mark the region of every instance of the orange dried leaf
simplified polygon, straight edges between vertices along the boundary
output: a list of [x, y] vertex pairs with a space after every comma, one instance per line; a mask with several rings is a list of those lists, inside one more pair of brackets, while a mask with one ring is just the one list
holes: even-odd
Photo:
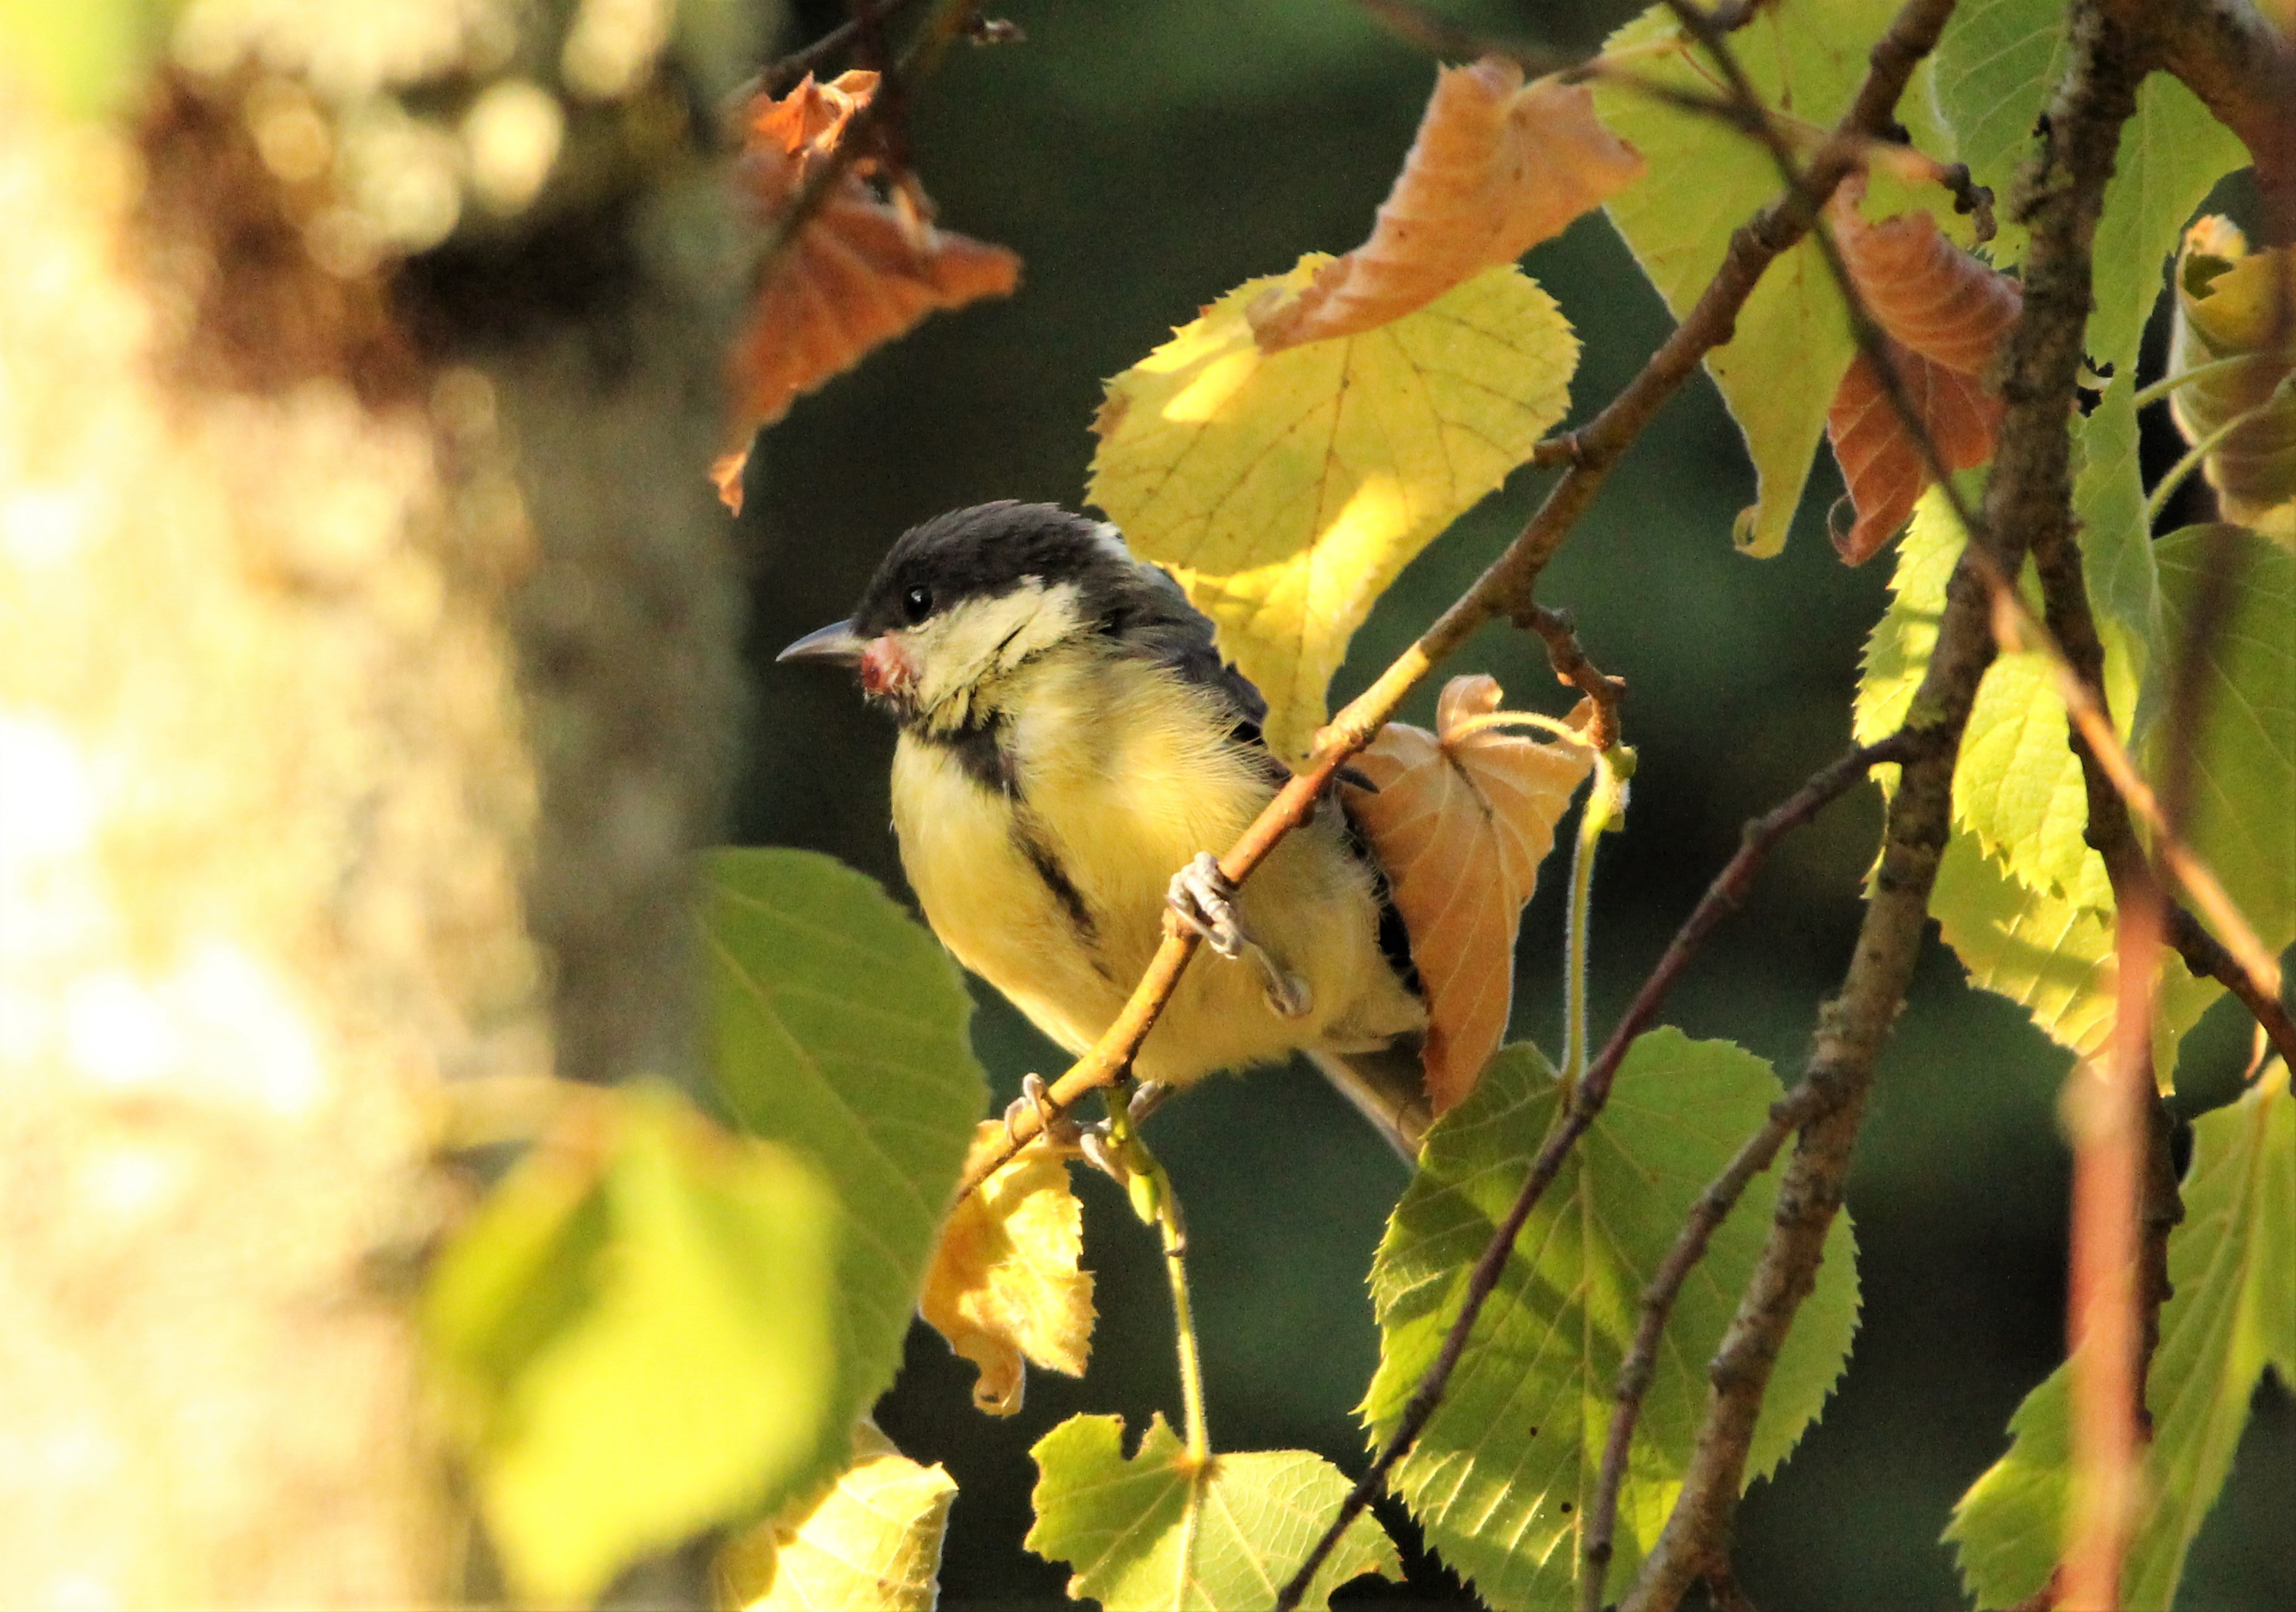
[[856, 69], [844, 73], [826, 86], [817, 84], [810, 73], [783, 98], [759, 95], [750, 104], [744, 151], [753, 156], [764, 150], [795, 160], [783, 165], [750, 163], [744, 169], [754, 191], [761, 185], [778, 188], [778, 197], [759, 193], [758, 199], [770, 208], [802, 185], [813, 164], [838, 148], [852, 119], [872, 102], [880, 85], [878, 73]]
[[1595, 117], [1591, 89], [1547, 77], [1524, 86], [1518, 65], [1488, 57], [1469, 67], [1441, 70], [1413, 147], [1365, 243], [1328, 265], [1298, 297], [1252, 312], [1257, 344], [1266, 352], [1372, 329], [1423, 306], [1488, 267], [1513, 261], [1644, 173], [1644, 160], [1632, 146], [1610, 134]]
[[[1919, 448], [1890, 404], [1872, 361], [1861, 352], [1846, 373], [1829, 409], [1827, 430], [1856, 517], [1849, 530], [1833, 531], [1833, 542], [1846, 563], [1855, 565], [1871, 557], [1905, 524], [1929, 481]], [[2003, 404], [1977, 377], [1955, 371], [1892, 342], [1890, 354], [1948, 469], [1957, 472], [1982, 463], [1993, 454]]]
[[[1956, 472], [1984, 462], [1993, 452], [2002, 411], [1999, 399], [1986, 390], [1982, 379], [2002, 339], [2019, 316], [2022, 298], [2018, 284], [1952, 243], [1926, 211], [1906, 211], [1874, 225], [1858, 210], [1866, 181], [1855, 174], [1843, 183], [1830, 204], [1831, 223], [1846, 267], [1869, 309], [1890, 339], [1890, 356], [1946, 467]], [[1904, 525], [1929, 480], [1921, 450], [1889, 404], [1873, 362], [1861, 354], [1844, 374], [1829, 410], [1827, 428], [1856, 517], [1849, 530], [1833, 534], [1838, 551], [1852, 565], [1872, 556]]]
[[1875, 320], [1894, 341], [1934, 363], [1967, 375], [1982, 378], [2001, 340], [2018, 317], [2022, 300], [2019, 284], [1955, 245], [1927, 211], [1903, 211], [1879, 224], [1867, 223], [1858, 207], [1866, 188], [1863, 175], [1851, 175], [1838, 189], [1830, 205], [1831, 221], [1843, 262]]
[[1591, 770], [1594, 753], [1584, 746], [1542, 743], [1476, 721], [1496, 711], [1502, 691], [1495, 679], [1476, 675], [1452, 679], [1438, 701], [1438, 733], [1391, 722], [1355, 762], [1377, 792], [1348, 786], [1347, 807], [1388, 877], [1426, 994], [1431, 1018], [1423, 1059], [1431, 1106], [1439, 1114], [1463, 1100], [1504, 1036], [1510, 1009], [1516, 927], [1571, 796]]
[[[1095, 1313], [1092, 1275], [1078, 1268], [1081, 1251], [1081, 1208], [1070, 1188], [1067, 1161], [1040, 1143], [1023, 1149], [953, 1209], [934, 1251], [919, 1302], [920, 1314], [980, 1370], [973, 1396], [977, 1408], [993, 1415], [1012, 1415], [1021, 1408], [1027, 1361], [1072, 1376], [1082, 1374], [1088, 1358]], [[979, 1127], [975, 1151], [1003, 1141], [1004, 1124], [990, 1121]]]
[[875, 348], [908, 332], [931, 313], [1012, 292], [1019, 282], [1020, 259], [1006, 248], [924, 226], [857, 188], [829, 201], [768, 267], [732, 355], [730, 378], [736, 442], [712, 470], [722, 498], [737, 514], [740, 507], [740, 474], [749, 442], [758, 430], [783, 418], [797, 397], [854, 366]]

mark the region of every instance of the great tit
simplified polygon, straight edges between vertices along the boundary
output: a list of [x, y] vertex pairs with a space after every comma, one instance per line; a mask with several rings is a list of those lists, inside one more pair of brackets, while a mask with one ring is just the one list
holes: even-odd
[[1215, 649], [1211, 624], [1162, 571], [1132, 557], [1117, 529], [1048, 506], [1004, 501], [947, 513], [898, 538], [850, 618], [800, 638], [777, 659], [855, 665], [865, 694], [899, 724], [890, 797], [901, 860], [926, 919], [955, 958], [1005, 994], [1049, 1039], [1073, 1054], [1087, 1049], [1119, 1013], [1159, 944], [1168, 908], [1205, 933], [1221, 954], [1192, 966], [1135, 1062], [1140, 1079], [1171, 1086], [1304, 1052], [1410, 1159], [1428, 1123], [1417, 1054], [1428, 1020], [1399, 916], [1334, 791], [1309, 824], [1287, 836], [1240, 891], [1225, 882], [1210, 853], [1232, 844], [1291, 775], [1261, 736], [1266, 701]]

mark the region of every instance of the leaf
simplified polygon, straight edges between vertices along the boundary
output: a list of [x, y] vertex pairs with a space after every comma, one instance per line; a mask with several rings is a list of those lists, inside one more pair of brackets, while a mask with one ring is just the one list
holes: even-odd
[[[805, 1154], [830, 1181], [851, 1228], [839, 1255], [834, 1319], [840, 1369], [834, 1425], [840, 1430], [857, 1421], [891, 1384], [927, 1261], [977, 1120], [987, 1104], [987, 1082], [967, 1043], [971, 999], [943, 949], [871, 880], [819, 854], [783, 849], [714, 851], [704, 861], [706, 889], [698, 918], [708, 962], [714, 1039], [713, 1077], [726, 1107], [742, 1128]], [[832, 1450], [808, 1477], [825, 1476], [843, 1452]]]
[[[2086, 337], [2087, 350], [2116, 375], [2132, 374], [2145, 320], [2161, 292], [2163, 266], [2185, 226], [2220, 177], [2250, 160], [2243, 145], [2173, 76], [2154, 72], [2139, 86], [2136, 114], [2125, 124], [2093, 246], [2094, 306]], [[2062, 78], [2067, 58], [2062, 0], [1963, 0], [1949, 20], [1937, 53], [1937, 97], [1975, 180], [2007, 201], [2032, 147], [2032, 132]], [[2005, 268], [2022, 260], [2027, 234], [2004, 206], [2000, 234], [1988, 249], [1995, 263]]]
[[[1804, 240], [1770, 266], [1735, 320], [1734, 340], [1707, 356], [1707, 366], [1745, 439], [1758, 475], [1759, 501], [1737, 519], [1738, 545], [1756, 555], [1775, 555], [1784, 545], [1835, 392], [1854, 350], [1841, 300], [1814, 243]], [[1644, 153], [1651, 177], [1611, 198], [1606, 210], [1642, 268], [1678, 320], [1685, 316], [1725, 259], [1732, 233], [1781, 190], [1777, 172], [1766, 151], [1700, 111], [1669, 106], [1630, 86], [1597, 85], [1595, 103], [1605, 126]], [[1839, 118], [1866, 75], [1868, 52], [1896, 14], [1895, 0], [1782, 0], [1759, 7], [1732, 44], [1766, 104], [1806, 125], [1829, 126]], [[1680, 43], [1673, 17], [1661, 5], [1627, 25], [1607, 41], [1606, 53], [1653, 51], [1633, 61], [1637, 76], [1708, 96], [1720, 92], [1721, 80], [1702, 54]]]
[[[1121, 1454], [1123, 1419], [1117, 1416], [1073, 1416], [1046, 1435], [1031, 1451], [1040, 1474], [1032, 1497], [1037, 1517], [1025, 1546], [1047, 1559], [1066, 1561], [1077, 1570], [1067, 1586], [1070, 1600], [1096, 1599], [1108, 1612], [1250, 1612], [1271, 1607], [1349, 1491], [1345, 1476], [1321, 1457], [1305, 1452], [1220, 1453], [1197, 1464], [1160, 1415], [1153, 1417], [1134, 1457]], [[1310, 1584], [1300, 1606], [1321, 1612], [1333, 1590], [1366, 1572], [1399, 1579], [1399, 1559], [1378, 1521], [1366, 1511], [1350, 1525]]]
[[1519, 65], [1488, 56], [1467, 68], [1441, 68], [1412, 148], [1366, 243], [1320, 269], [1312, 282], [1290, 299], [1247, 310], [1259, 345], [1265, 352], [1369, 330], [1424, 305], [1489, 266], [1513, 263], [1644, 171], [1639, 155], [1595, 120], [1591, 90], [1549, 76], [1524, 86]]
[[[1952, 835], [1941, 857], [1930, 909], [1973, 984], [2007, 998], [2025, 1008], [2043, 1034], [2081, 1057], [2097, 1056], [2109, 1042], [2115, 1008], [2116, 967], [2112, 910], [2039, 892], [2011, 876], [1966, 831]], [[2162, 954], [2153, 1053], [2156, 1077], [2164, 1090], [2169, 1089], [2182, 1034], [2197, 1022], [2224, 989], [2212, 978], [2194, 978], [2173, 954]]]
[[2117, 725], [2125, 732], [2145, 727], [2151, 694], [2146, 678], [2156, 660], [2162, 624], [2158, 575], [2139, 461], [2134, 374], [2114, 381], [2075, 432], [2079, 456], [2072, 497], [2087, 584], [2105, 654], [2103, 687]]
[[[1070, 1187], [1068, 1162], [1043, 1146], [1023, 1149], [955, 1205], [936, 1244], [919, 1304], [921, 1316], [980, 1369], [973, 1402], [985, 1412], [1005, 1417], [1021, 1410], [1025, 1378], [1024, 1360], [1070, 1376], [1081, 1376], [1086, 1365], [1095, 1316], [1092, 1275], [1080, 1270], [1082, 1209]], [[994, 1121], [980, 1124], [974, 1147], [1003, 1141], [1005, 1127]]]
[[[2010, 875], [2034, 890], [2109, 913], [2112, 893], [2101, 858], [2086, 844], [2087, 796], [2080, 764], [2068, 744], [2068, 718], [2045, 661], [2037, 651], [1999, 656], [1980, 684], [1956, 762], [1954, 784], [1955, 818]], [[1923, 498], [1900, 554], [1891, 607], [1870, 639], [1853, 729], [1861, 744], [1883, 738], [1904, 720], [1933, 646], [1948, 578], [1965, 539], [1942, 496]], [[2124, 630], [2107, 634], [2107, 688], [2132, 687]], [[2085, 475], [2075, 494], [2081, 514], [2110, 518], [2111, 483]], [[2113, 621], [2097, 597], [2098, 586], [2114, 577], [2109, 566], [2088, 579], [2093, 604], [2101, 624]], [[2115, 701], [2116, 722], [2125, 736], [2134, 698]], [[2025, 584], [2029, 604], [2039, 609], [2030, 566]], [[2139, 563], [2150, 573], [2150, 543]], [[2128, 594], [2133, 584], [2115, 580], [2113, 585]]]
[[863, 1421], [853, 1434], [854, 1460], [834, 1481], [730, 1541], [715, 1564], [718, 1605], [748, 1612], [931, 1612], [938, 1600], [938, 1574], [947, 1520], [957, 1487], [941, 1466], [922, 1467], [903, 1456], [873, 1423]]
[[[1864, 176], [1851, 175], [1830, 201], [1827, 218], [1847, 271], [1888, 341], [1892, 366], [1948, 471], [1967, 470], [1991, 458], [2003, 407], [1983, 382], [1999, 342], [2016, 320], [2022, 299], [2015, 283], [1960, 250], [1924, 210], [1906, 210], [1873, 225], [1859, 209], [1867, 189]], [[1888, 400], [1875, 363], [1861, 351], [1852, 361], [1828, 411], [1827, 430], [1857, 516], [1850, 531], [1833, 536], [1843, 559], [1855, 565], [1872, 556], [1906, 522], [1930, 477], [1922, 452]]]
[[[1906, 523], [1930, 479], [1919, 448], [1888, 399], [1875, 366], [1861, 352], [1853, 358], [1830, 405], [1825, 426], [1856, 516], [1849, 530], [1833, 532], [1834, 544], [1845, 563], [1857, 565], [1872, 557]], [[1980, 378], [1957, 373], [1892, 341], [1888, 348], [1902, 385], [1948, 471], [1968, 470], [1991, 457], [2003, 410], [1999, 399], [1986, 391]]]
[[1573, 794], [1593, 769], [1593, 752], [1582, 746], [1544, 744], [1473, 721], [1496, 711], [1503, 694], [1495, 678], [1478, 676], [1452, 679], [1439, 699], [1437, 733], [1391, 721], [1355, 764], [1376, 790], [1346, 786], [1346, 808], [1387, 877], [1429, 1005], [1429, 1024], [1423, 1056], [1431, 1108], [1439, 1115], [1464, 1098], [1505, 1034], [1511, 1004], [1514, 948], [1520, 919]]
[[[2229, 520], [2252, 525], [2265, 521], [2275, 508], [2296, 500], [2296, 386], [2288, 381], [2296, 369], [2296, 247], [2249, 253], [2244, 234], [2226, 219], [2213, 216], [2201, 219], [2187, 234], [2176, 274], [2176, 311], [2169, 364], [2172, 376], [2220, 360], [2252, 354], [2250, 363], [2181, 385], [2171, 396], [2172, 414], [2188, 442], [2199, 442], [2246, 415], [2253, 417], [2232, 429], [2204, 459], [2204, 472]], [[2296, 515], [2282, 522], [2296, 535]]]
[[[1639, 1297], [1703, 1188], [1764, 1120], [1780, 1089], [1767, 1064], [1725, 1042], [1696, 1042], [1664, 1028], [1637, 1040], [1620, 1070], [1608, 1106], [1565, 1162], [1520, 1237], [1440, 1407], [1397, 1473], [1395, 1485], [1444, 1558], [1496, 1608], [1570, 1605], [1582, 1524], [1596, 1480], [1615, 1378], [1638, 1320]], [[1457, 1313], [1470, 1269], [1512, 1201], [1557, 1114], [1562, 1088], [1535, 1049], [1519, 1043], [1495, 1057], [1472, 1096], [1432, 1127], [1418, 1172], [1390, 1220], [1371, 1275], [1383, 1348], [1363, 1412], [1374, 1440], [1388, 1437]], [[1620, 1495], [1612, 1582], [1629, 1582], [1677, 1494], [1708, 1389], [1704, 1372], [1758, 1257], [1775, 1201], [1774, 1176], [1752, 1183], [1683, 1289], [1663, 1336]], [[1845, 1361], [1857, 1310], [1851, 1230], [1845, 1215], [1828, 1232], [1824, 1266], [1776, 1363], [1749, 1460], [1749, 1479], [1773, 1471], [1817, 1411]]]
[[1265, 294], [1304, 289], [1326, 259], [1310, 253], [1287, 276], [1245, 283], [1107, 387], [1089, 496], [1124, 531], [1135, 552], [1166, 567], [1215, 623], [1219, 647], [1267, 697], [1267, 739], [1282, 756], [1302, 757], [1325, 715], [1324, 693], [1354, 631], [1406, 563], [1522, 461], [1565, 410], [1578, 343], [1547, 295], [1511, 267], [1488, 269], [1422, 308], [1370, 332], [1267, 355], [1255, 345], [1246, 311]]
[[[2247, 532], [2226, 533], [2226, 556], [2236, 570], [2229, 615], [2208, 642], [2199, 695], [2202, 717], [2198, 732], [2185, 738], [2191, 751], [2194, 793], [2184, 838], [2218, 877], [2269, 952], [2277, 957], [2296, 937], [2296, 551]], [[2162, 538], [2158, 546], [2166, 645], [2181, 646], [2218, 528], [2189, 528]], [[2161, 777], [2169, 734], [2156, 726], [2145, 741], [2144, 758], [2151, 777]]]
[[1906, 210], [1872, 224], [1859, 209], [1868, 185], [1861, 174], [1845, 179], [1828, 203], [1828, 219], [1846, 269], [1874, 318], [1891, 340], [1931, 362], [1964, 374], [1981, 379], [2022, 307], [2019, 284], [1957, 247], [1926, 210]]
[[666, 1089], [644, 1086], [590, 1095], [497, 1186], [438, 1262], [422, 1307], [424, 1336], [476, 1480], [480, 1506], [508, 1578], [520, 1597], [552, 1602], [589, 1601], [628, 1562], [785, 1494], [840, 1441], [832, 1310], [840, 1216], [825, 1181], [786, 1150], [718, 1132]]
[[[913, 175], [902, 175], [888, 203], [863, 181], [859, 163], [847, 171], [793, 238], [767, 263], [731, 358], [728, 381], [734, 401], [733, 444], [711, 468], [723, 502], [738, 514], [748, 447], [757, 431], [784, 417], [796, 398], [857, 364], [868, 352], [911, 330], [931, 312], [1013, 292], [1021, 261], [1011, 251], [933, 226], [931, 204]], [[875, 91], [874, 74], [848, 73], [824, 89], [809, 78], [783, 102], [753, 106], [739, 173], [753, 209], [768, 220], [784, 214], [809, 173], [847, 133], [850, 120]]]
[[[2186, 1218], [2169, 1236], [2169, 1263], [2173, 1295], [2161, 1312], [2161, 1340], [2148, 1375], [2146, 1397], [2154, 1427], [2124, 1571], [2122, 1605], [2131, 1612], [2165, 1612], [2172, 1606], [2187, 1551], [2224, 1484], [2262, 1370], [2268, 1362], [2296, 1387], [2296, 1298], [2288, 1274], [2296, 1269], [2296, 1100], [2289, 1094], [2287, 1069], [2275, 1062], [2237, 1102], [2199, 1117], [2183, 1194]], [[2023, 1401], [2011, 1422], [2012, 1449], [1962, 1497], [1944, 1538], [1956, 1545], [1964, 1583], [1980, 1606], [2019, 1603], [2042, 1587], [2057, 1564], [2070, 1488], [2069, 1365], [2062, 1365]]]

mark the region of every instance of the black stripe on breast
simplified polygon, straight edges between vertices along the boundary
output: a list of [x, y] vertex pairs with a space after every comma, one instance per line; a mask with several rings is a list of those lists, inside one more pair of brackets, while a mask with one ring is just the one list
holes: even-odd
[[973, 782], [1008, 799], [1016, 798], [1020, 791], [1015, 763], [1003, 744], [1007, 726], [1000, 720], [949, 729], [929, 730], [921, 726], [914, 730], [918, 737], [946, 750]]
[[1039, 839], [1024, 819], [1016, 818], [1013, 832], [1014, 843], [1032, 866], [1070, 919], [1082, 941], [1089, 946], [1097, 937], [1097, 924], [1083, 895], [1068, 876], [1051, 849]]

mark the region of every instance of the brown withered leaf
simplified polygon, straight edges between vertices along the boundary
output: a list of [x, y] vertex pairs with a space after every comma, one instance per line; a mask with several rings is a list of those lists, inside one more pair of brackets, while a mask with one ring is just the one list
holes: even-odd
[[1406, 160], [1365, 243], [1324, 267], [1303, 292], [1250, 312], [1257, 344], [1266, 352], [1372, 329], [1423, 306], [1488, 267], [1512, 262], [1637, 177], [1645, 168], [1639, 152], [1603, 127], [1595, 115], [1591, 89], [1546, 77], [1524, 86], [1517, 64], [1487, 57], [1468, 67], [1442, 69]]
[[[878, 72], [852, 69], [824, 86], [817, 83], [810, 73], [783, 98], [758, 95], [749, 107], [744, 151], [771, 150], [795, 160], [769, 175], [751, 176], [753, 185], [760, 178], [791, 190], [802, 185], [813, 166], [838, 148], [852, 119], [873, 102], [881, 82]], [[856, 176], [867, 172], [865, 163], [855, 164]]]
[[[919, 1304], [920, 1314], [980, 1370], [973, 1398], [979, 1410], [1004, 1417], [1021, 1409], [1026, 1361], [1073, 1376], [1082, 1374], [1088, 1358], [1095, 1315], [1092, 1275], [1079, 1269], [1082, 1210], [1070, 1186], [1068, 1162], [1039, 1142], [1024, 1148], [954, 1208], [931, 1257]], [[977, 1152], [1004, 1140], [1002, 1122], [983, 1123], [973, 1144]]]
[[[1855, 514], [1850, 527], [1830, 534], [1843, 560], [1853, 566], [1871, 558], [1908, 520], [1929, 480], [1919, 448], [1889, 402], [1872, 361], [1862, 352], [1852, 361], [1828, 410], [1827, 430]], [[1908, 394], [1948, 468], [1956, 472], [1983, 463], [1993, 452], [2003, 409], [1999, 397], [1986, 391], [1980, 378], [1939, 365], [1893, 341], [1888, 349]]]
[[[710, 470], [723, 502], [739, 514], [743, 465], [756, 432], [783, 418], [795, 399], [854, 366], [875, 348], [907, 333], [931, 313], [1013, 292], [1018, 283], [1021, 259], [1005, 248], [934, 227], [929, 202], [913, 175], [899, 175], [889, 202], [860, 177], [860, 165], [840, 175], [831, 193], [765, 266], [729, 364], [734, 440]], [[738, 169], [741, 184], [759, 217], [778, 220], [803, 188], [808, 168], [834, 150], [876, 89], [876, 75], [850, 71], [825, 87], [808, 80], [778, 103], [762, 96], [750, 115], [748, 140]]]
[[1964, 374], [1982, 377], [2000, 342], [2018, 317], [2022, 300], [2019, 284], [1954, 244], [1928, 211], [1906, 210], [1874, 225], [1858, 209], [1866, 187], [1863, 176], [1853, 174], [1841, 184], [1829, 205], [1830, 221], [1845, 266], [1877, 323], [1896, 341], [1935, 363]]
[[[1888, 337], [1891, 361], [1947, 467], [1955, 472], [1982, 463], [1992, 455], [2002, 412], [2000, 400], [1984, 387], [1985, 371], [2022, 306], [2018, 284], [1953, 244], [1927, 211], [1905, 211], [1874, 225], [1857, 208], [1866, 186], [1862, 175], [1843, 182], [1829, 206], [1830, 221], [1846, 267], [1867, 307]], [[1855, 565], [1872, 556], [1904, 525], [1929, 480], [1921, 450], [1888, 401], [1874, 364], [1862, 353], [1847, 370], [1829, 409], [1827, 428], [1855, 514], [1850, 528], [1832, 534], [1843, 560]]]
[[[1438, 732], [1391, 722], [1355, 762], [1377, 793], [1346, 785], [1346, 805], [1388, 877], [1427, 997], [1431, 1016], [1423, 1059], [1430, 1105], [1439, 1115], [1463, 1100], [1504, 1036], [1510, 1008], [1516, 929], [1562, 814], [1593, 765], [1594, 753], [1584, 746], [1538, 742], [1480, 720], [1498, 712], [1501, 686], [1488, 675], [1452, 679], [1438, 699]], [[1572, 723], [1581, 726], [1589, 708], [1583, 703]]]

